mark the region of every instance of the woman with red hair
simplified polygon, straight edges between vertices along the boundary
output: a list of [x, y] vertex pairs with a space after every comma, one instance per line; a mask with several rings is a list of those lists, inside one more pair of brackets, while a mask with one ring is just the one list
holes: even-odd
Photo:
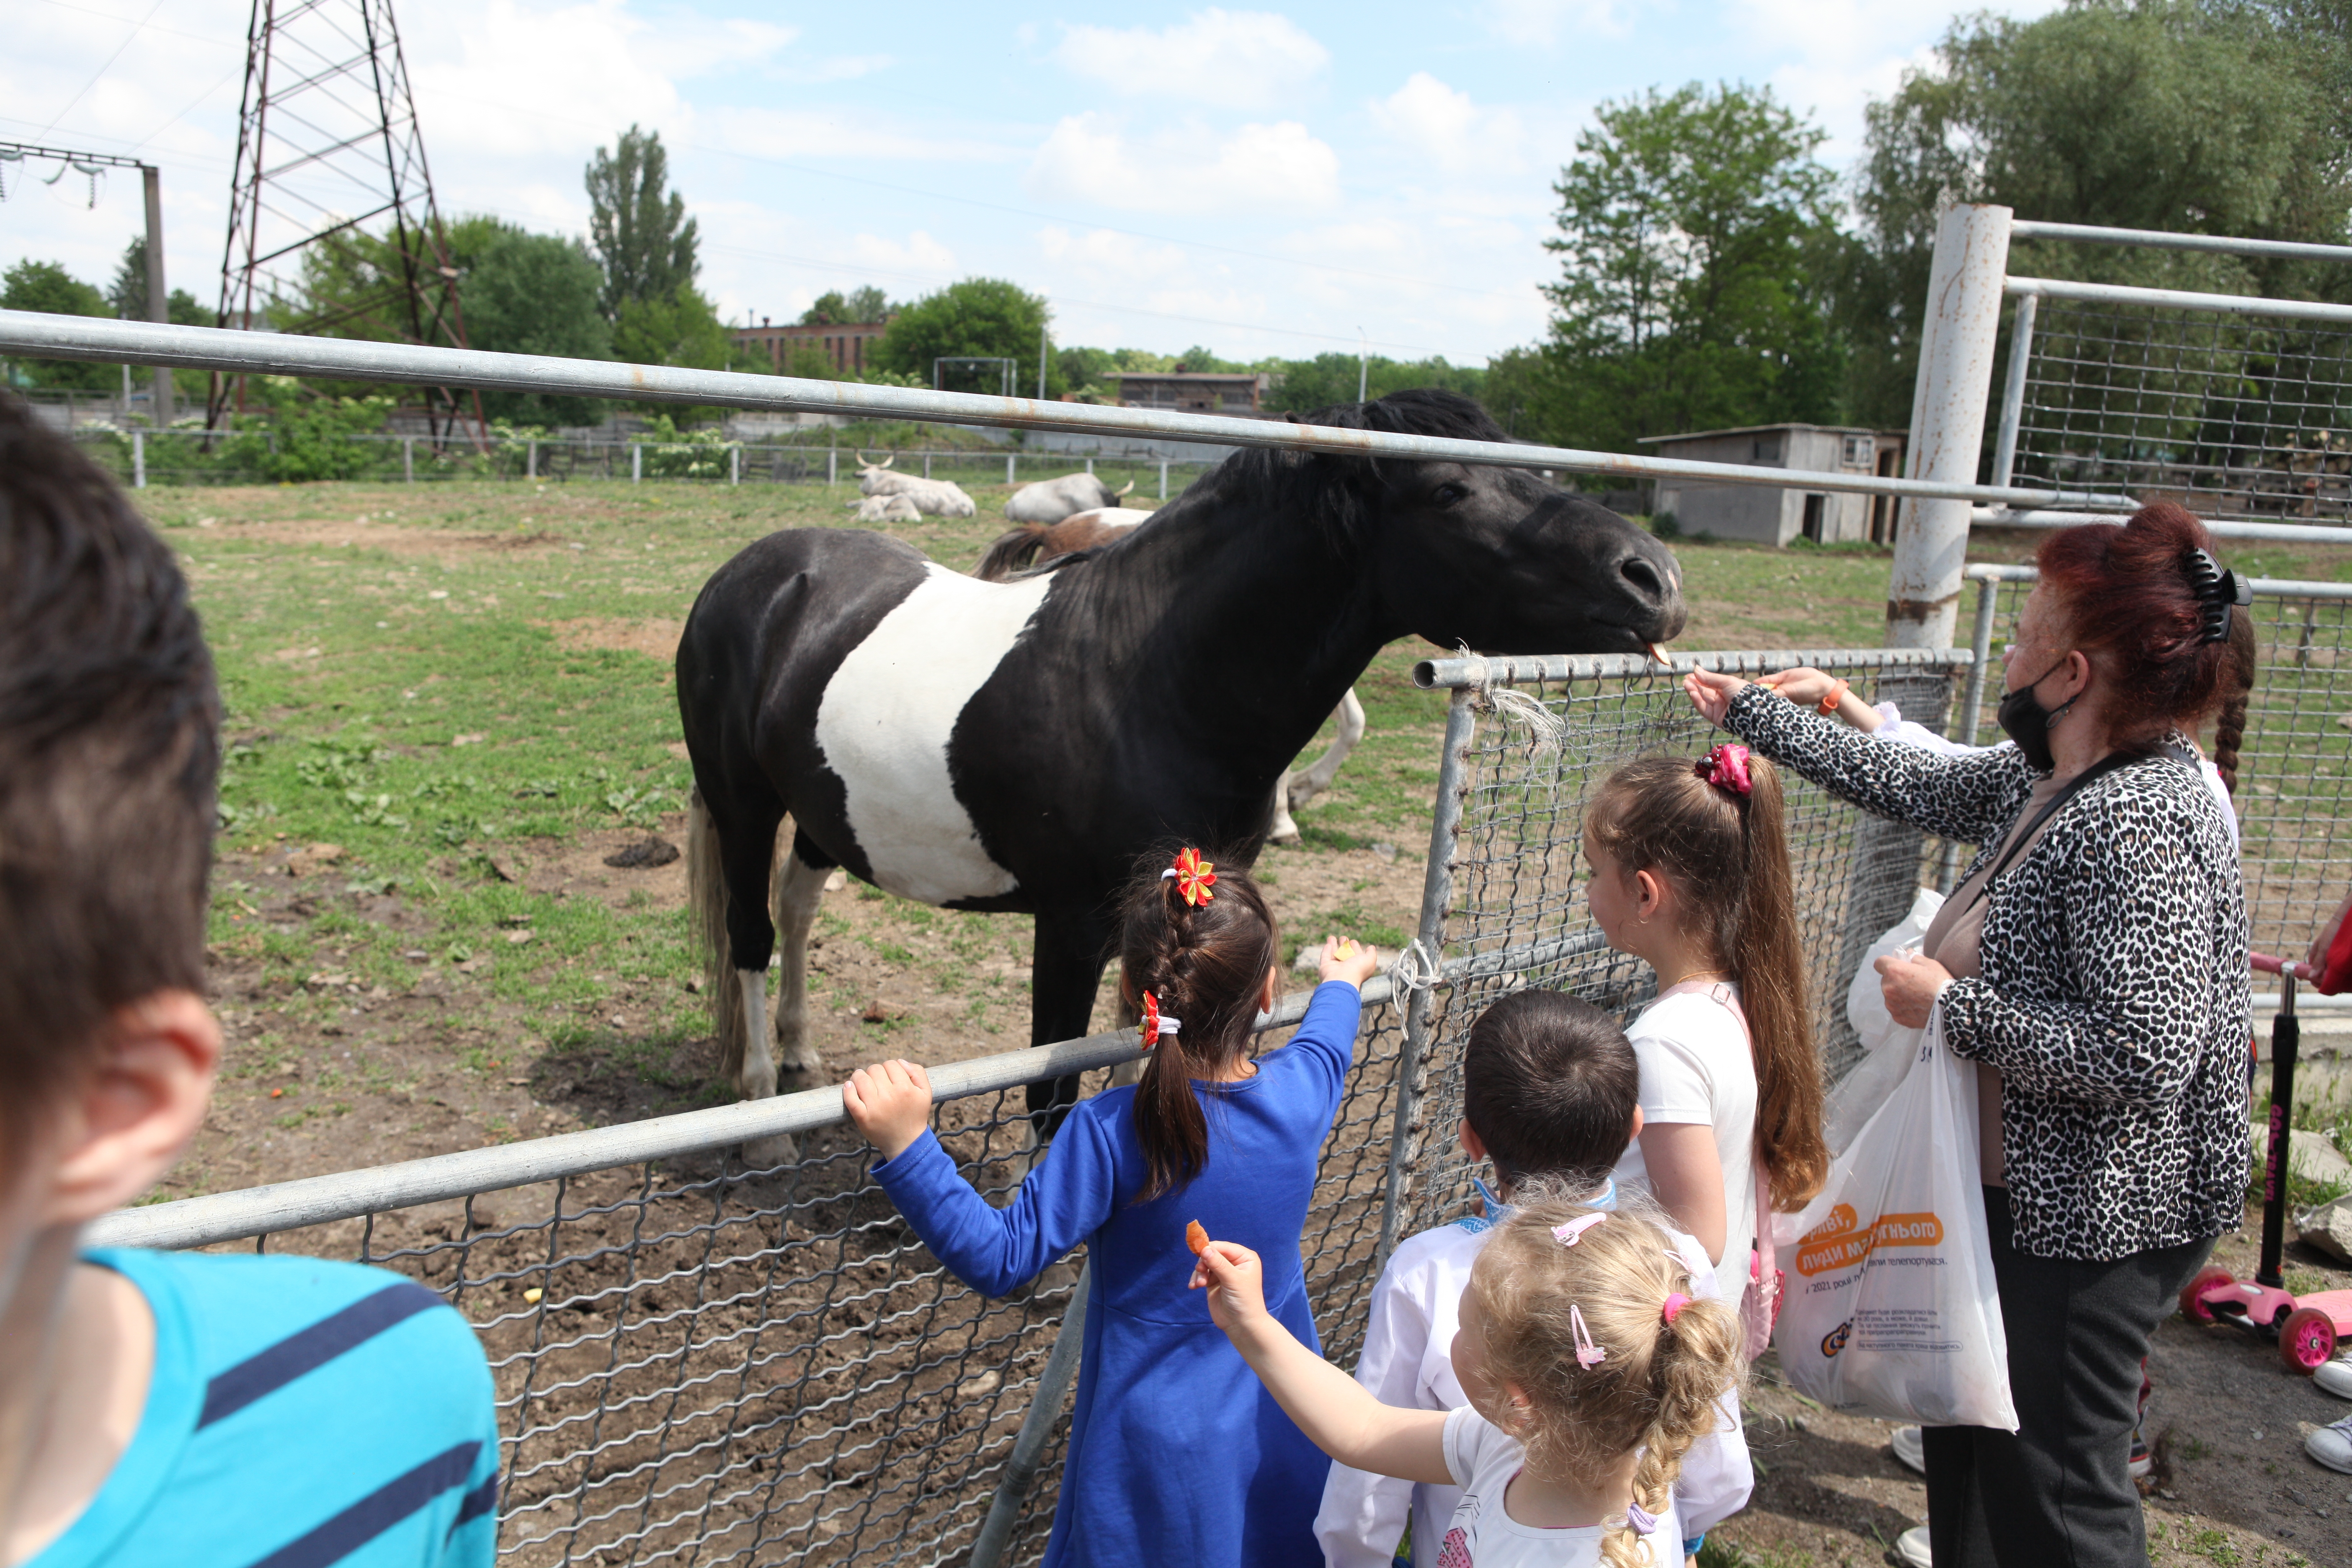
[[[2152, 505], [2121, 526], [2091, 523], [2051, 535], [2009, 655], [1999, 721], [2012, 742], [1958, 757], [1883, 744], [1736, 678], [1699, 671], [1685, 685], [1699, 710], [1761, 752], [1868, 810], [1983, 849], [1926, 935], [1919, 957], [1879, 961], [1889, 1009], [1900, 1023], [1920, 1027], [1937, 1012], [1953, 1053], [1979, 1064], [1980, 1162], [2019, 1431], [1946, 1426], [1924, 1433], [1934, 1568], [2146, 1565], [2140, 1504], [2126, 1467], [2147, 1341], [2221, 1234], [2240, 1225], [2244, 1188], [2251, 990], [2242, 880], [2233, 837], [2187, 737], [2223, 701], [2247, 624], [2248, 586], [2214, 562], [2208, 531], [2179, 506]], [[1930, 1556], [1906, 1534], [1906, 1560]]]

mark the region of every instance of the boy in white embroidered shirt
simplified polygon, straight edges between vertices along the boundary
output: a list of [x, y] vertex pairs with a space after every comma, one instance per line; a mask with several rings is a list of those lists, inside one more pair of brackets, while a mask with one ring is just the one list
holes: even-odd
[[[1528, 989], [1500, 999], [1473, 1025], [1465, 1050], [1461, 1146], [1471, 1158], [1492, 1160], [1505, 1201], [1545, 1194], [1610, 1209], [1617, 1200], [1610, 1173], [1640, 1128], [1638, 1063], [1622, 1030], [1599, 1008], [1559, 993]], [[1486, 1213], [1420, 1233], [1399, 1244], [1376, 1288], [1355, 1379], [1383, 1404], [1431, 1410], [1460, 1409], [1467, 1403], [1449, 1362], [1461, 1301], [1475, 1260], [1508, 1209], [1488, 1194]], [[1412, 1561], [1429, 1568], [1461, 1494], [1457, 1488], [1374, 1475], [1334, 1462], [1314, 1527], [1328, 1568], [1388, 1568], [1411, 1524]], [[1674, 1490], [1685, 1553], [1695, 1553], [1706, 1530], [1744, 1508], [1753, 1485], [1736, 1396], [1726, 1394], [1718, 1430], [1692, 1446]], [[1669, 1227], [1668, 1235], [1701, 1296], [1720, 1298], [1713, 1268], [1696, 1240]]]

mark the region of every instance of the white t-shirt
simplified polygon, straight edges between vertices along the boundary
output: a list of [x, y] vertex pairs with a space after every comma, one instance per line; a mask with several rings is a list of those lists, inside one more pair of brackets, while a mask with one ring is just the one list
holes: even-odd
[[[1506, 1507], [1506, 1489], [1524, 1466], [1522, 1445], [1466, 1406], [1450, 1412], [1444, 1426], [1443, 1444], [1446, 1466], [1463, 1490], [1435, 1557], [1436, 1568], [1589, 1568], [1601, 1563], [1601, 1545], [1609, 1527], [1601, 1524], [1574, 1529], [1542, 1529], [1511, 1520]], [[1678, 1568], [1683, 1535], [1671, 1499], [1648, 1542], [1650, 1568]]]
[[[1668, 1124], [1711, 1125], [1725, 1184], [1726, 1240], [1717, 1269], [1725, 1280], [1744, 1290], [1755, 1227], [1752, 1152], [1759, 1084], [1746, 1030], [1732, 1011], [1706, 992], [1691, 991], [1664, 995], [1643, 1011], [1628, 1033], [1639, 1064], [1639, 1101], [1646, 1127]], [[1654, 1194], [1638, 1137], [1614, 1167], [1619, 1184]], [[1717, 987], [1736, 1000], [1736, 985]]]
[[[1359, 1383], [1384, 1404], [1398, 1407], [1451, 1411], [1467, 1405], [1452, 1368], [1450, 1351], [1459, 1325], [1459, 1303], [1477, 1255], [1493, 1232], [1491, 1219], [1473, 1216], [1416, 1234], [1397, 1246], [1371, 1297], [1364, 1344], [1354, 1373]], [[1380, 1476], [1335, 1463], [1330, 1468], [1314, 1528], [1328, 1568], [1387, 1568], [1409, 1517], [1417, 1568], [1431, 1568], [1460, 1494], [1459, 1488]], [[1717, 1431], [1696, 1441], [1686, 1454], [1674, 1489], [1681, 1526], [1695, 1537], [1745, 1508], [1753, 1489], [1753, 1474], [1735, 1393], [1726, 1391]], [[1694, 1279], [1694, 1296], [1719, 1300], [1716, 1276], [1696, 1239], [1670, 1229], [1669, 1241]]]

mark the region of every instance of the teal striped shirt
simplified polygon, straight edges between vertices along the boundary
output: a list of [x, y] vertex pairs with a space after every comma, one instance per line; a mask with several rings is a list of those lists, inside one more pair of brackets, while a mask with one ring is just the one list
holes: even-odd
[[153, 1379], [133, 1439], [82, 1516], [25, 1568], [488, 1568], [494, 1555], [499, 1454], [492, 1384], [479, 1342], [465, 1320], [424, 1286], [380, 1269], [293, 1256], [220, 1256], [107, 1249], [87, 1258], [131, 1280], [152, 1307], [157, 1337]]

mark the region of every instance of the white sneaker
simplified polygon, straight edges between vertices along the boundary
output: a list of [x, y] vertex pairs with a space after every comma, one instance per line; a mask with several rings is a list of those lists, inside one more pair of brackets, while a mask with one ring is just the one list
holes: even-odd
[[2340, 1398], [2352, 1399], [2352, 1355], [2345, 1355], [2327, 1361], [2312, 1373], [2312, 1383], [2323, 1391]]
[[1917, 1473], [1925, 1475], [1924, 1448], [1922, 1428], [1915, 1425], [1897, 1426], [1892, 1436], [1890, 1445], [1895, 1458], [1906, 1467]]
[[2352, 1474], [2352, 1415], [2315, 1430], [2305, 1439], [2306, 1452], [2316, 1461], [2336, 1471]]
[[1906, 1530], [1897, 1537], [1894, 1545], [1894, 1554], [1897, 1562], [1910, 1568], [1932, 1568], [1933, 1559], [1928, 1529], [1925, 1524]]

